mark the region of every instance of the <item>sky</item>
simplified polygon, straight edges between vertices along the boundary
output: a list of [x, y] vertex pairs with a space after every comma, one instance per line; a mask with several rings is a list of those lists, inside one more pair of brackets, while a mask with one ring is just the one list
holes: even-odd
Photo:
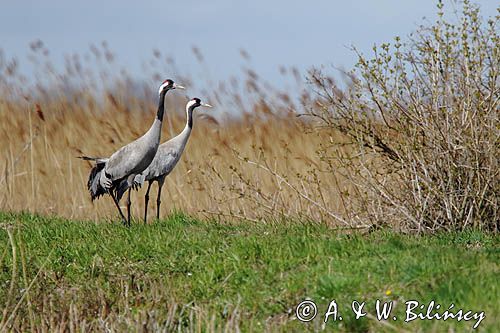
[[[192, 0], [162, 1], [95, 0], [79, 1], [55, 0], [7, 1], [3, 0], [0, 12], [0, 46], [6, 58], [16, 57], [20, 62], [20, 67], [30, 71], [25, 64], [30, 42], [40, 39], [50, 51], [50, 59], [58, 66], [64, 64], [64, 54], [88, 54], [90, 45], [106, 41], [116, 56], [116, 62], [137, 79], [145, 78], [144, 64], [151, 60], [154, 48], [175, 59], [178, 70], [201, 80], [223, 80], [240, 73], [243, 66], [251, 67], [269, 82], [279, 86], [283, 79], [279, 72], [280, 66], [298, 68], [302, 73], [314, 66], [330, 66], [349, 68], [355, 63], [356, 57], [348, 47], [353, 46], [368, 54], [374, 43], [389, 41], [396, 35], [405, 36], [423, 22], [423, 17], [432, 20], [435, 16], [435, 0], [312, 0], [308, 1], [260, 0], [245, 1], [229, 0], [196, 1]], [[493, 0], [477, 0], [486, 16], [494, 14], [497, 2]], [[200, 49], [204, 57], [204, 65], [199, 65], [192, 51], [193, 47]], [[244, 60], [239, 53], [242, 48], [251, 56], [249, 61]], [[446, 4], [450, 9], [453, 5], [449, 0]]]

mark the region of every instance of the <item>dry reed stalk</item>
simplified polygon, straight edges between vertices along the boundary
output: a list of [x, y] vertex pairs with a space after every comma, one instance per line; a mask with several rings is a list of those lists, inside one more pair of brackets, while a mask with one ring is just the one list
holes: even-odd
[[[317, 147], [325, 138], [315, 134], [310, 126], [290, 114], [277, 112], [273, 114], [257, 112], [238, 119], [226, 120], [203, 116], [195, 118], [195, 127], [184, 157], [176, 169], [167, 179], [167, 189], [162, 200], [165, 204], [162, 215], [175, 208], [194, 215], [216, 214], [222, 217], [243, 215], [250, 219], [256, 219], [268, 216], [299, 216], [304, 208], [311, 218], [325, 219], [340, 207], [336, 184], [329, 175], [314, 170], [323, 163], [315, 152]], [[154, 109], [154, 103], [145, 105], [131, 101], [126, 109], [119, 103], [106, 105], [98, 112], [92, 107], [73, 105], [71, 101], [62, 96], [51, 102], [37, 102], [44, 111], [43, 144], [31, 145], [36, 136], [33, 123], [24, 124], [22, 106], [14, 103], [10, 104], [8, 109], [0, 109], [0, 118], [5, 119], [0, 126], [0, 131], [8, 135], [6, 140], [0, 141], [0, 154], [8, 154], [9, 149], [20, 152], [18, 157], [10, 163], [10, 199], [2, 204], [3, 209], [16, 210], [28, 209], [42, 213], [53, 213], [72, 218], [98, 219], [115, 216], [115, 210], [110, 200], [106, 199], [91, 203], [85, 186], [90, 164], [73, 159], [83, 153], [96, 156], [105, 156], [145, 131], [151, 120]], [[184, 125], [184, 114], [173, 110], [183, 110], [182, 100], [177, 99], [169, 104], [168, 122], [177, 134]], [[275, 164], [275, 170], [291, 185], [282, 186], [283, 182], [267, 171], [241, 161], [238, 154], [263, 162], [262, 157]], [[133, 215], [142, 216], [144, 190], [134, 194]], [[28, 148], [21, 148], [18, 143], [26, 140], [26, 135], [31, 148], [28, 160], [21, 153]], [[147, 112], [128, 112], [127, 109], [136, 109], [140, 104]], [[165, 126], [162, 140], [168, 139], [170, 130]], [[31, 189], [30, 199], [27, 206], [25, 189]], [[30, 177], [17, 176], [25, 170], [29, 170]], [[316, 208], [310, 208], [312, 201], [322, 203]], [[259, 198], [254, 195], [259, 191], [264, 195]], [[299, 187], [303, 195], [296, 195]], [[99, 105], [96, 100], [89, 105]]]

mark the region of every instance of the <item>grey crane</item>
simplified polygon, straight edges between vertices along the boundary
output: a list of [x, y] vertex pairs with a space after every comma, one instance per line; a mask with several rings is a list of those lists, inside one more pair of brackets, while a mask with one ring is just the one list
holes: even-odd
[[194, 109], [201, 106], [204, 107], [212, 107], [211, 105], [203, 103], [199, 98], [192, 98], [186, 105], [186, 113], [187, 117], [186, 124], [181, 133], [168, 141], [160, 145], [156, 154], [152, 162], [142, 173], [135, 176], [134, 183], [133, 185], [137, 187], [142, 186], [145, 181], [148, 181], [148, 185], [145, 197], [144, 224], [147, 222], [147, 210], [149, 198], [149, 192], [152, 185], [155, 180], [158, 184], [157, 203], [157, 219], [159, 219], [160, 206], [161, 202], [160, 198], [162, 187], [166, 178], [174, 168], [179, 160], [184, 150], [191, 133], [193, 125], [193, 113]]
[[[164, 106], [166, 93], [170, 90], [176, 89], [185, 89], [168, 78], [160, 86], [158, 91], [159, 95], [159, 104], [155, 119], [149, 130], [141, 137], [119, 149], [108, 158], [98, 158], [83, 156], [79, 157], [85, 160], [92, 160], [96, 163], [90, 173], [87, 185], [92, 201], [107, 193], [111, 196], [120, 214], [124, 224], [130, 226], [130, 186], [127, 185], [132, 183], [134, 178], [148, 167], [154, 158], [159, 146], [162, 123], [164, 115]], [[126, 219], [119, 205], [120, 200], [125, 191], [122, 189], [129, 189], [127, 200], [127, 217]]]

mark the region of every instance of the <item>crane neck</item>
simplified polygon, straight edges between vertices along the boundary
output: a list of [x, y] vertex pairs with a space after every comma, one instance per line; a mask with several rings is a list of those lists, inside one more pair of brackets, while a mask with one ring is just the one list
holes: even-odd
[[186, 124], [183, 130], [179, 135], [182, 141], [182, 145], [184, 146], [187, 142], [191, 133], [193, 124], [193, 112], [195, 107], [193, 106], [186, 106], [186, 114], [187, 118], [186, 120]]
[[158, 107], [157, 114], [155, 121], [157, 120], [161, 122], [163, 119], [164, 113], [164, 109], [165, 97], [168, 90], [169, 89], [162, 91], [159, 98], [159, 103]]
[[187, 114], [186, 124], [184, 128], [181, 133], [180, 133], [175, 137], [168, 142], [175, 141], [178, 145], [178, 151], [182, 153], [189, 139], [192, 130], [193, 122], [193, 111], [195, 107], [193, 106], [186, 106], [186, 116]]
[[193, 106], [186, 106], [186, 110], [187, 118], [186, 127], [189, 127], [191, 130], [193, 126], [193, 112], [195, 107]]
[[157, 143], [155, 144], [159, 144], [160, 139], [161, 135], [161, 131], [162, 123], [164, 115], [165, 107], [164, 108], [165, 101], [165, 97], [168, 90], [165, 90], [160, 93], [158, 108], [156, 117], [153, 123], [148, 131], [145, 135], [145, 136], [149, 136]]

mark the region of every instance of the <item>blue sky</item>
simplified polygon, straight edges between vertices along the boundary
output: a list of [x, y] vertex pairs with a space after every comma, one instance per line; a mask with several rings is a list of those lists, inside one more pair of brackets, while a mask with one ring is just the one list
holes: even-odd
[[[250, 66], [269, 82], [279, 85], [282, 79], [279, 73], [279, 65], [294, 66], [303, 72], [313, 66], [335, 66], [348, 68], [354, 64], [355, 58], [347, 46], [354, 45], [364, 52], [369, 52], [373, 44], [391, 40], [394, 35], [405, 36], [423, 22], [422, 18], [434, 19], [435, 1], [409, 0], [352, 0], [270, 1], [258, 0], [248, 1], [226, 0], [200, 1], [189, 0], [167, 1], [118, 1], [114, 0], [98, 1], [39, 0], [21, 1], [3, 1], [0, 13], [0, 46], [6, 57], [17, 57], [23, 69], [31, 40], [41, 39], [50, 51], [50, 57], [57, 66], [63, 64], [64, 55], [77, 53], [82, 55], [89, 52], [89, 45], [107, 41], [111, 50], [116, 54], [116, 62], [140, 80], [145, 76], [142, 64], [152, 59], [152, 50], [156, 48], [173, 58], [182, 74], [201, 75], [216, 81], [238, 74], [246, 63], [240, 55], [240, 49], [244, 49], [251, 55]], [[483, 15], [495, 14], [496, 0], [479, 0]], [[205, 66], [199, 66], [192, 52], [193, 45], [201, 50], [205, 58]], [[451, 9], [451, 2], [444, 3]]]

